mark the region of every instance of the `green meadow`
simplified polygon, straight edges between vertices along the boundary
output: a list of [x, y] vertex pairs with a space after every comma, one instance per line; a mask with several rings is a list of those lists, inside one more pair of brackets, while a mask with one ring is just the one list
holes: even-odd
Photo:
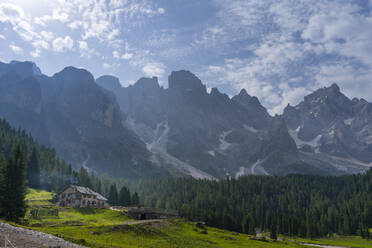
[[[31, 229], [55, 235], [78, 244], [84, 245], [88, 247], [115, 247], [136, 248], [140, 247], [157, 248], [179, 248], [177, 247], [194, 248], [202, 247], [209, 248], [232, 248], [251, 247], [255, 248], [284, 247], [309, 247], [300, 243], [307, 243], [351, 247], [372, 247], [372, 242], [358, 237], [348, 237], [336, 236], [332, 238], [311, 240], [285, 237], [280, 236], [278, 241], [271, 240], [268, 238], [257, 240], [252, 236], [200, 225], [181, 219], [158, 221], [147, 223], [133, 223], [133, 220], [128, 217], [121, 212], [108, 209], [94, 209], [62, 208], [56, 207], [51, 202], [53, 194], [49, 192], [30, 189], [26, 199], [27, 199], [29, 207], [25, 220], [22, 226]], [[58, 216], [40, 216], [36, 218], [32, 217], [31, 211], [35, 209], [49, 211], [58, 210]]]

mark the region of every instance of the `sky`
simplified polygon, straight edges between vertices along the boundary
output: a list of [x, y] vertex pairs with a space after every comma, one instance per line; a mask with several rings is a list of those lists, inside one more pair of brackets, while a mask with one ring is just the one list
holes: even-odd
[[113, 75], [118, 77], [123, 87], [132, 84], [141, 77], [158, 76], [160, 84], [167, 88], [167, 78], [172, 71], [184, 69], [192, 71], [210, 88], [216, 87], [222, 92], [232, 96], [236, 94], [244, 87], [250, 95], [257, 96], [271, 114], [280, 113], [287, 104], [295, 105], [315, 89], [337, 83], [346, 96], [362, 98], [372, 101], [372, 0], [171, 0], [0, 0], [0, 61], [7, 62], [13, 60], [34, 61], [46, 75], [51, 75], [70, 65], [88, 70], [96, 77], [103, 75]]

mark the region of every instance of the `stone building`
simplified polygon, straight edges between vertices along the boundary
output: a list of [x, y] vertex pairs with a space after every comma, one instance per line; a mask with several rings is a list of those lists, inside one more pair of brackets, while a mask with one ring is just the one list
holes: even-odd
[[93, 208], [105, 208], [109, 206], [105, 197], [87, 187], [85, 187], [74, 185], [70, 185], [62, 191], [59, 195], [59, 199], [56, 206], [68, 207]]

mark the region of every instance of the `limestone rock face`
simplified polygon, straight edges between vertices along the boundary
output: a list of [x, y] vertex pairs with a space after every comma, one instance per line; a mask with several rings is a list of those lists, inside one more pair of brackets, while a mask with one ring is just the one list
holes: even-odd
[[311, 161], [315, 160], [324, 162], [325, 166], [330, 165], [338, 168], [346, 173], [351, 173], [360, 172], [367, 169], [372, 160], [372, 156], [371, 143], [372, 139], [371, 126], [371, 104], [364, 100], [355, 98], [351, 100], [342, 93], [338, 85], [334, 84], [329, 87], [322, 88], [305, 97], [303, 101], [296, 106], [287, 106], [284, 111], [283, 116], [286, 121], [289, 131], [296, 142], [306, 159], [312, 158]]
[[8, 64], [0, 62], [0, 117], [6, 118], [13, 126], [24, 128], [43, 144], [54, 147], [59, 155], [75, 166], [83, 165], [96, 171], [118, 177], [135, 178], [170, 176], [192, 176], [198, 178], [215, 178], [236, 177], [249, 174], [271, 175], [304, 174], [338, 175], [363, 172], [368, 169], [372, 159], [372, 104], [363, 99], [348, 99], [336, 84], [316, 90], [296, 106], [287, 105], [282, 116], [270, 116], [257, 97], [249, 95], [243, 88], [236, 96], [230, 97], [214, 87], [209, 93], [201, 80], [191, 72], [183, 70], [172, 72], [168, 79], [168, 88], [160, 86], [157, 78], [142, 78], [132, 85], [123, 88], [117, 77], [105, 76], [94, 79], [91, 73], [82, 69], [68, 67], [50, 77], [43, 75], [34, 63], [14, 61]]
[[167, 172], [150, 162], [150, 154], [145, 145], [134, 133], [123, 124], [125, 118], [113, 93], [97, 85], [92, 75], [86, 70], [68, 67], [49, 78], [36, 69], [33, 63], [25, 62], [13, 63], [0, 65], [0, 115], [9, 120], [13, 126], [24, 128], [30, 131], [36, 139], [47, 145], [54, 147], [59, 155], [75, 166], [84, 165], [97, 172], [119, 177], [148, 177], [156, 175], [167, 175]]
[[[127, 118], [127, 123], [145, 143], [158, 163], [178, 173], [199, 177], [220, 178], [245, 174], [285, 174], [278, 163], [272, 163], [273, 159], [279, 159], [285, 165], [299, 162], [296, 145], [289, 135], [283, 119], [281, 129], [273, 128], [275, 121], [267, 112], [256, 97], [252, 97], [244, 90], [230, 99], [227, 95], [214, 88], [208, 93], [204, 84], [191, 72], [183, 70], [172, 72], [168, 79], [169, 87], [164, 89], [158, 85], [156, 78], [142, 78], [132, 86], [126, 87], [113, 91], [117, 98], [121, 108]], [[98, 83], [109, 90], [109, 84], [100, 79]], [[265, 146], [271, 147], [270, 153], [266, 153]], [[199, 170], [199, 174], [195, 176], [194, 169]], [[261, 165], [252, 168], [258, 161]], [[201, 170], [208, 175], [200, 173]]]

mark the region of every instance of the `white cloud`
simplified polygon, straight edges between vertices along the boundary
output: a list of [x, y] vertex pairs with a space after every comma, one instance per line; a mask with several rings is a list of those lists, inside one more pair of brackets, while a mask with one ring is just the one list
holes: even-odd
[[49, 46], [48, 42], [47, 42], [43, 40], [39, 40], [32, 42], [32, 44], [35, 48], [40, 49], [49, 49]]
[[[208, 78], [219, 84], [229, 83], [236, 92], [245, 87], [250, 94], [258, 96], [271, 113], [280, 113], [288, 103], [297, 104], [302, 97], [318, 87], [337, 82], [349, 96], [368, 96], [362, 86], [367, 87], [368, 82], [372, 81], [372, 56], [370, 52], [372, 48], [372, 14], [362, 10], [360, 5], [347, 0], [340, 1], [326, 0], [313, 1], [271, 0], [264, 1], [252, 0], [215, 0], [221, 10], [214, 25], [208, 27], [194, 40], [197, 46], [202, 45], [224, 56], [232, 57], [232, 59], [225, 59], [223, 65], [206, 67]], [[240, 44], [236, 54], [232, 55], [236, 48], [236, 42]], [[247, 56], [238, 56], [241, 52], [250, 54]]]
[[40, 53], [41, 51], [37, 49], [35, 50], [30, 52], [30, 55], [35, 58], [40, 57]]
[[150, 77], [155, 76], [159, 77], [163, 76], [163, 75], [165, 71], [165, 67], [162, 63], [152, 62], [153, 63], [148, 63], [144, 66], [143, 66], [142, 70], [145, 74], [145, 75]]
[[131, 53], [126, 53], [122, 55], [121, 58], [127, 60], [131, 59], [133, 56], [133, 54]]
[[14, 31], [23, 39], [27, 41], [32, 41], [39, 38], [39, 36], [34, 30], [31, 24], [32, 22], [25, 14], [23, 10], [23, 9], [16, 5], [8, 3], [0, 3], [0, 22], [6, 22], [11, 24], [13, 28]]
[[119, 57], [120, 59], [120, 55], [118, 51], [113, 51], [112, 53], [113, 57], [118, 59]]
[[20, 47], [13, 44], [10, 44], [9, 46], [12, 51], [17, 54], [19, 54], [23, 53], [23, 49]]
[[85, 41], [81, 41], [77, 42], [79, 43], [79, 49], [85, 51], [89, 49], [88, 47], [88, 43]]
[[[119, 38], [122, 33], [144, 24], [148, 19], [165, 13], [165, 9], [155, 5], [152, 1], [148, 0], [135, 1], [111, 0], [104, 1], [98, 0], [77, 0], [71, 1], [59, 0], [50, 4], [45, 1], [45, 6], [42, 7], [44, 15], [37, 15], [33, 9], [27, 8], [28, 4], [19, 3], [19, 6], [12, 3], [0, 3], [0, 22], [7, 22], [11, 24], [14, 31], [25, 41], [35, 49], [27, 52], [34, 57], [38, 57], [42, 51], [51, 47], [53, 51], [62, 52], [73, 49], [74, 40], [82, 40], [79, 44], [80, 56], [89, 58], [93, 55], [100, 55], [97, 49], [98, 46], [104, 53], [107, 47], [111, 49], [119, 51], [124, 42]], [[124, 55], [119, 54], [115, 55], [117, 58], [130, 59], [133, 53], [127, 51]], [[66, 28], [74, 29], [74, 32], [66, 33]], [[87, 42], [92, 43], [91, 47], [87, 46]], [[104, 48], [98, 44], [105, 44]], [[20, 6], [24, 6], [23, 10]]]
[[82, 26], [83, 26], [84, 23], [81, 21], [75, 21], [71, 22], [69, 25], [68, 23], [68, 27], [69, 27], [74, 30]]
[[0, 22], [9, 22], [13, 24], [14, 24], [23, 19], [24, 17], [24, 13], [22, 9], [18, 6], [13, 4], [7, 3], [0, 3]]
[[372, 16], [366, 16], [358, 13], [359, 9], [357, 6], [348, 4], [333, 4], [333, 11], [326, 13], [321, 13], [314, 15], [309, 19], [309, 23], [302, 33], [302, 38], [310, 41], [314, 43], [319, 43], [325, 48], [328, 53], [338, 53], [343, 56], [356, 58], [364, 63], [372, 66], [372, 57], [370, 54], [372, 47], [372, 34], [370, 31], [372, 28]]
[[104, 69], [108, 69], [112, 67], [113, 66], [107, 63], [103, 63], [103, 67]]
[[65, 23], [69, 21], [69, 15], [61, 9], [53, 9], [51, 15], [46, 15], [39, 17], [34, 18], [34, 22], [39, 25], [44, 26], [46, 26], [48, 21], [59, 21], [63, 23]]
[[53, 42], [53, 50], [57, 52], [64, 52], [73, 48], [73, 41], [70, 36], [67, 36], [63, 38], [61, 37], [56, 38]]
[[52, 18], [55, 20], [57, 20], [63, 23], [67, 22], [69, 19], [69, 17], [67, 13], [60, 9], [54, 9], [53, 12]]
[[6, 40], [6, 37], [5, 36], [0, 34], [0, 39], [5, 40]]
[[54, 39], [55, 35], [54, 33], [46, 31], [41, 31], [41, 34], [44, 39], [48, 41], [52, 41], [50, 40]]
[[99, 53], [94, 49], [89, 47], [88, 42], [84, 41], [78, 41], [80, 53], [80, 57], [91, 58], [93, 54], [94, 55], [99, 56]]

